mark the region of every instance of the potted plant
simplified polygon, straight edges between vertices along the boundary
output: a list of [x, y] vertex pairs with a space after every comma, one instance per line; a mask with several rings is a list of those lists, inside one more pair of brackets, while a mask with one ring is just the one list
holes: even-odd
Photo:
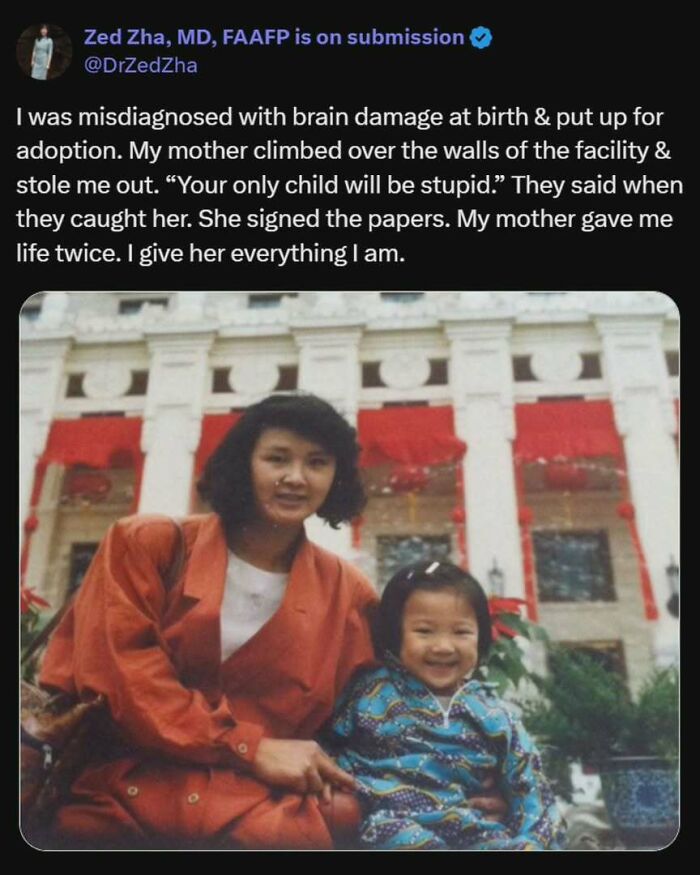
[[628, 846], [662, 847], [671, 842], [678, 830], [678, 756], [679, 704], [678, 671], [674, 668], [656, 670], [648, 677], [636, 699], [632, 698], [621, 676], [584, 654], [562, 648], [551, 650], [549, 676], [536, 681], [542, 698], [524, 705], [524, 720], [529, 730], [541, 740], [553, 746], [570, 761], [576, 760], [599, 769], [604, 800], [612, 826]]

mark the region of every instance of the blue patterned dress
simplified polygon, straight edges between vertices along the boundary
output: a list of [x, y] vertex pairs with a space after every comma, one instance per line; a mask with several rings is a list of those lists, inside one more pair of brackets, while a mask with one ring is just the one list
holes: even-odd
[[[382, 849], [492, 849], [537, 850], [558, 848], [563, 840], [563, 824], [552, 792], [542, 772], [540, 756], [520, 722], [486, 684], [470, 679], [453, 697], [446, 709], [422, 682], [393, 660], [389, 665], [361, 674], [342, 696], [333, 719], [329, 738], [324, 740], [342, 768], [355, 775], [365, 814], [361, 830], [361, 844]], [[482, 792], [485, 779], [493, 776], [510, 807], [504, 823], [487, 822], [469, 800]]]
[[48, 75], [48, 71], [53, 52], [53, 40], [49, 37], [40, 37], [35, 40], [33, 51], [33, 61], [31, 73], [31, 77], [38, 80], [46, 80]]

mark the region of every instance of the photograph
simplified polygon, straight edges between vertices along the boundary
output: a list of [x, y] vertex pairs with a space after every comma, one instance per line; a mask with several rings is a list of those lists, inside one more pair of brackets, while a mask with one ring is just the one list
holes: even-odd
[[30, 847], [52, 850], [656, 850], [671, 845], [679, 830], [679, 528], [680, 314], [675, 300], [663, 291], [400, 291], [95, 291], [37, 291], [21, 305], [19, 357], [22, 695], [21, 831]]

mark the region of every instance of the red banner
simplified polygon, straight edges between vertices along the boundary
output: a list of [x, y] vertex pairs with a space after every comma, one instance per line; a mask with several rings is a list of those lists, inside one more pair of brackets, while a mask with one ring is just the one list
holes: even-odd
[[359, 441], [362, 447], [360, 462], [361, 467], [398, 463], [421, 465], [437, 465], [460, 461], [466, 452], [466, 444], [455, 436], [453, 412], [451, 407], [416, 406], [383, 408], [378, 410], [361, 410], [358, 414]]

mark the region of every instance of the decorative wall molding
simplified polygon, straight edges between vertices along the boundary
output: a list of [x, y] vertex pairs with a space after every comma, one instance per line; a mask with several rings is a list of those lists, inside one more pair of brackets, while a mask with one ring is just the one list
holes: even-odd
[[255, 396], [268, 394], [274, 390], [279, 380], [280, 371], [278, 365], [266, 358], [262, 357], [256, 358], [251, 357], [235, 360], [229, 372], [228, 382], [231, 390], [244, 396]]
[[109, 400], [121, 397], [128, 391], [131, 384], [131, 370], [125, 363], [110, 361], [92, 364], [85, 373], [82, 384], [84, 394], [89, 398], [95, 400]]
[[[648, 315], [674, 321], [678, 320], [678, 310], [671, 297], [655, 292], [508, 292], [474, 291], [425, 292], [419, 300], [404, 302], [381, 299], [381, 292], [337, 291], [298, 292], [298, 297], [283, 297], [278, 306], [266, 308], [248, 308], [249, 292], [171, 292], [169, 308], [146, 305], [135, 314], [105, 314], [102, 299], [91, 313], [89, 309], [89, 295], [81, 293], [81, 310], [73, 311], [69, 292], [48, 292], [44, 298], [40, 317], [34, 323], [22, 319], [22, 336], [27, 342], [61, 332], [86, 341], [93, 336], [107, 342], [144, 337], [151, 333], [180, 332], [184, 326], [193, 331], [217, 331], [222, 336], [268, 331], [274, 335], [297, 327], [352, 324], [371, 332], [401, 329], [438, 327], [442, 323], [510, 318], [525, 324], [586, 321], [597, 317], [610, 318]], [[126, 293], [101, 292], [98, 297], [113, 295], [123, 299]], [[134, 295], [146, 296], [153, 293], [142, 292]]]
[[580, 354], [572, 347], [553, 343], [549, 346], [537, 349], [531, 357], [531, 369], [535, 376], [543, 382], [558, 382], [576, 380], [581, 374], [583, 367], [583, 361]]
[[381, 361], [379, 371], [381, 379], [388, 387], [396, 389], [413, 389], [424, 385], [430, 377], [430, 363], [427, 356], [421, 353], [408, 350], [394, 352], [387, 356]]

